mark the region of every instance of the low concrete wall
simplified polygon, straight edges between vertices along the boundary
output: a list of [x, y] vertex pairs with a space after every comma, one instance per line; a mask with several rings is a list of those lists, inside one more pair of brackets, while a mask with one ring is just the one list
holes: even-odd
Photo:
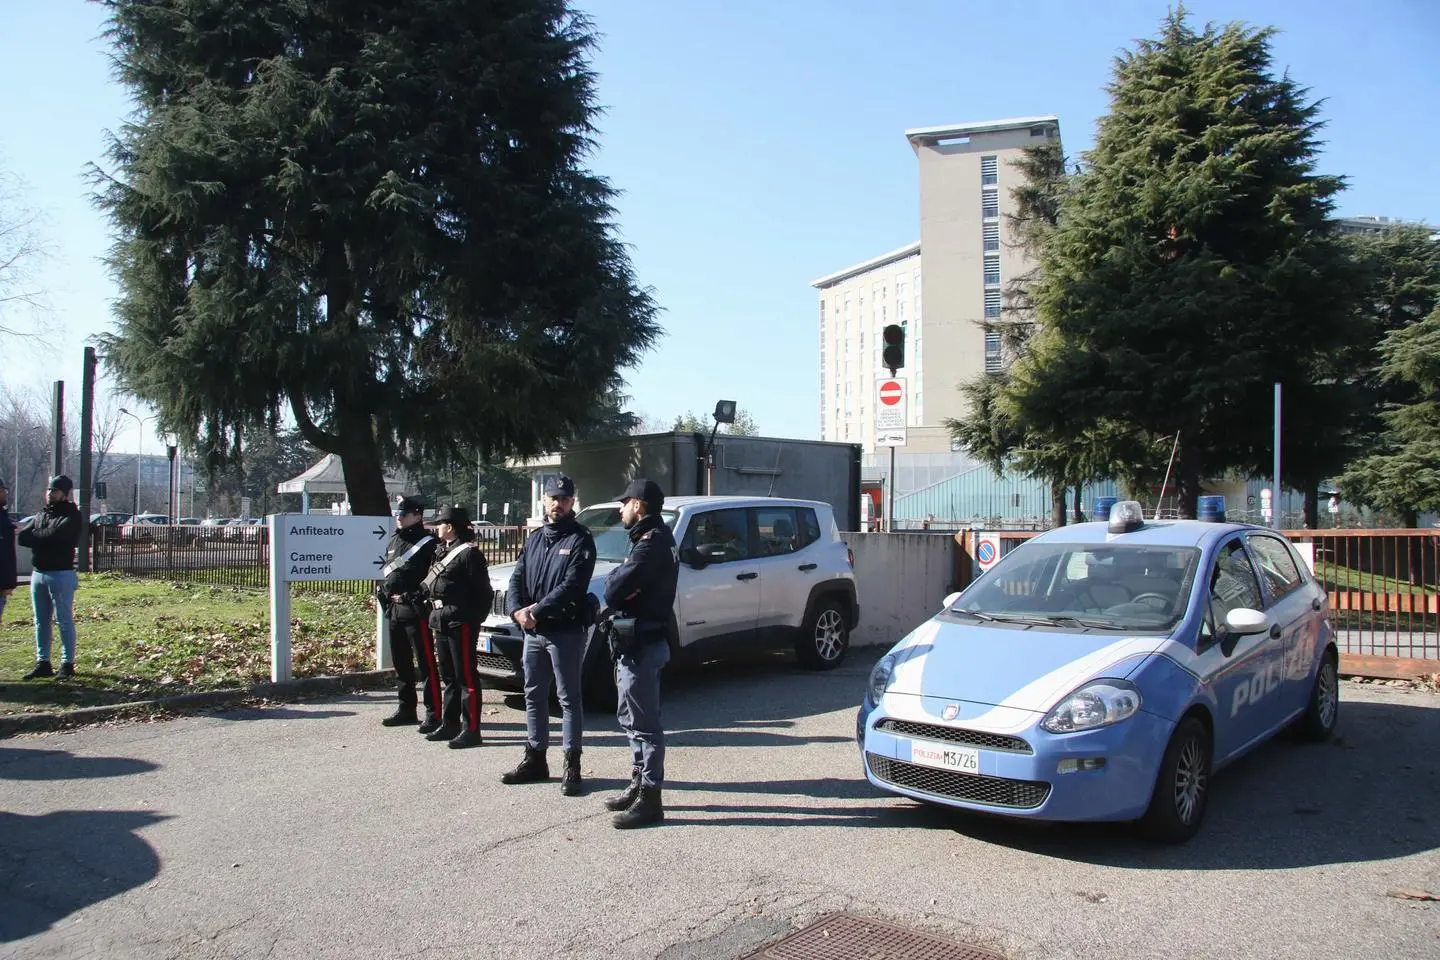
[[843, 533], [842, 537], [853, 552], [861, 612], [860, 623], [850, 640], [854, 646], [891, 645], [939, 610], [943, 599], [952, 588], [955, 576], [955, 553], [959, 548], [951, 536], [944, 534], [905, 533]]

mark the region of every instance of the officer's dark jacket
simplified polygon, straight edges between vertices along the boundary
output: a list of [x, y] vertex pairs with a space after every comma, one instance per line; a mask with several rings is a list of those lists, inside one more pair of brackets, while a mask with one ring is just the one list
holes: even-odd
[[678, 563], [675, 550], [676, 542], [672, 533], [659, 516], [646, 516], [630, 529], [631, 551], [625, 562], [610, 573], [605, 586], [605, 600], [608, 608], [643, 621], [668, 625], [676, 595], [678, 579]]
[[18, 537], [18, 543], [31, 549], [34, 570], [42, 572], [54, 572], [75, 569], [76, 548], [80, 534], [81, 516], [77, 506], [68, 500], [59, 503], [47, 504], [31, 526], [20, 531]]
[[[432, 607], [430, 626], [447, 629], [463, 625], [478, 626], [490, 611], [493, 595], [486, 560], [478, 547], [468, 538], [441, 545], [436, 549], [429, 573], [443, 566], [443, 570], [429, 582], [427, 597], [442, 604], [439, 608]], [[451, 553], [463, 547], [464, 553], [447, 564], [444, 559]]]
[[13, 589], [17, 584], [17, 564], [15, 544], [15, 524], [5, 508], [0, 507], [0, 590]]
[[425, 542], [409, 559], [385, 575], [377, 591], [392, 617], [399, 619], [413, 619], [415, 610], [410, 602], [391, 605], [390, 597], [397, 594], [406, 602], [415, 598], [428, 571], [440, 541], [424, 527], [423, 523], [416, 523], [408, 527], [397, 529], [388, 542], [385, 554], [385, 567], [389, 568], [414, 547], [417, 543]]
[[596, 548], [590, 531], [571, 516], [554, 523], [548, 523], [531, 533], [523, 547], [513, 571], [506, 595], [507, 613], [512, 615], [525, 606], [536, 604], [534, 612], [538, 631], [581, 625], [586, 622], [586, 598], [596, 562]]

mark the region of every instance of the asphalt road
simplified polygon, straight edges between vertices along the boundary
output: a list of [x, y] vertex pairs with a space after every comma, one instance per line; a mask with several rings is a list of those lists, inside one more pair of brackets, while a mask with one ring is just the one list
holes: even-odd
[[863, 781], [852, 736], [854, 703], [874, 655], [867, 651], [836, 672], [816, 676], [785, 662], [732, 667], [676, 678], [667, 692], [671, 736], [666, 825], [629, 833], [612, 830], [600, 802], [628, 776], [628, 754], [612, 720], [594, 715], [584, 763], [593, 790], [583, 798], [562, 798], [557, 783], [504, 788], [497, 777], [519, 758], [524, 716], [486, 690], [485, 748], [459, 752], [377, 724], [390, 703], [372, 695], [0, 741], [0, 957], [215, 958], [735, 958], [831, 910], [851, 911], [945, 933], [1019, 958], [1433, 958], [1440, 954], [1440, 904], [1387, 897], [1394, 887], [1440, 891], [1440, 696], [1346, 684], [1339, 742], [1317, 747], [1282, 738], [1218, 777], [1207, 826], [1195, 842], [1179, 848], [1147, 846], [1123, 827], [1035, 826], [953, 814], [877, 794]]

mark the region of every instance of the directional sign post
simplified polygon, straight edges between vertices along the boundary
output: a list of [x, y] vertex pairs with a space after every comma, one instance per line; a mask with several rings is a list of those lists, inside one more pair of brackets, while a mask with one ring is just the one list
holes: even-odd
[[[270, 560], [272, 680], [277, 682], [292, 679], [290, 631], [290, 583], [298, 581], [331, 580], [376, 580], [384, 563], [384, 545], [393, 529], [393, 521], [387, 517], [294, 515], [283, 514], [268, 516]], [[377, 636], [377, 664], [388, 659], [383, 636]]]

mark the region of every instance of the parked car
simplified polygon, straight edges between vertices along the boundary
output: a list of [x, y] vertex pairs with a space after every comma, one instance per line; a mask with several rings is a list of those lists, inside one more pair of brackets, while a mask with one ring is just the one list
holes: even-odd
[[158, 528], [169, 526], [170, 520], [167, 515], [141, 513], [130, 518], [120, 526], [120, 535], [122, 539], [138, 542], [153, 542], [159, 535]]
[[1018, 546], [882, 657], [871, 674], [857, 718], [856, 737], [866, 778], [883, 790], [935, 804], [1033, 819], [1077, 821], [1136, 821], [1152, 839], [1186, 841], [1200, 829], [1214, 772], [1291, 725], [1317, 741], [1330, 737], [1338, 718], [1338, 654], [1328, 617], [1326, 593], [1285, 538], [1266, 528], [1212, 521], [1145, 521], [1138, 502], [1116, 503], [1107, 522], [1083, 523], [1048, 531]]
[[[677, 597], [668, 632], [674, 659], [700, 660], [760, 647], [792, 647], [803, 664], [816, 669], [831, 669], [843, 661], [860, 614], [851, 553], [841, 538], [829, 504], [816, 501], [760, 497], [670, 497], [661, 516], [678, 538], [680, 564]], [[514, 563], [490, 568], [495, 595], [492, 613], [478, 630], [478, 672], [511, 685], [521, 683], [523, 635], [505, 612], [505, 595]], [[576, 518], [591, 531], [597, 546], [597, 562], [589, 591], [602, 599], [605, 579], [628, 555], [630, 542], [620, 520], [620, 504], [612, 503], [588, 506]], [[615, 694], [609, 653], [601, 643], [587, 643], [582, 686], [587, 700], [597, 707], [612, 706]]]
[[99, 542], [110, 542], [120, 538], [122, 526], [131, 518], [131, 514], [118, 512], [92, 514], [89, 520], [90, 536]]
[[224, 539], [246, 542], [253, 542], [258, 540], [265, 522], [264, 518], [236, 518], [225, 526], [223, 532]]

